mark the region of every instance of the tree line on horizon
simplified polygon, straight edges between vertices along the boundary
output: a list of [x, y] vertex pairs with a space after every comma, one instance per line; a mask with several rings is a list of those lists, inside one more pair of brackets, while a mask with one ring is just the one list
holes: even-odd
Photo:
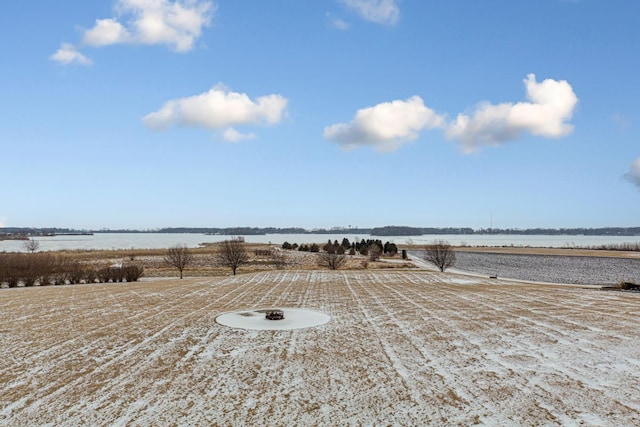
[[21, 236], [47, 236], [59, 234], [122, 233], [187, 233], [230, 236], [278, 234], [365, 234], [373, 236], [404, 236], [409, 237], [427, 235], [554, 235], [617, 236], [640, 236], [640, 227], [567, 228], [485, 228], [475, 229], [468, 227], [420, 227], [398, 226], [385, 226], [370, 228], [342, 228], [334, 227], [329, 229], [323, 228], [306, 229], [298, 227], [279, 228], [275, 227], [229, 227], [225, 228], [211, 227], [177, 227], [141, 230], [131, 229], [107, 229], [93, 230], [64, 228], [6, 227], [0, 228], [0, 239]]

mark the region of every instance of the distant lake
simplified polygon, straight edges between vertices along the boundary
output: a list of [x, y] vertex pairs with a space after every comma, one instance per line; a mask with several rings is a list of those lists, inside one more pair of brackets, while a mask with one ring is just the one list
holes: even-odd
[[[640, 242], [640, 236], [609, 236], [537, 235], [427, 235], [411, 237], [403, 236], [371, 236], [367, 234], [352, 235], [346, 234], [267, 234], [269, 235], [243, 236], [248, 243], [270, 243], [280, 245], [286, 241], [290, 243], [323, 243], [330, 239], [341, 241], [345, 236], [351, 241], [366, 239], [378, 239], [399, 244], [426, 244], [436, 240], [445, 240], [454, 245], [485, 246], [512, 246], [551, 247], [592, 246]], [[63, 235], [48, 237], [36, 237], [42, 251], [63, 250], [82, 250], [97, 249], [101, 250], [122, 249], [160, 249], [180, 244], [194, 248], [203, 243], [224, 241], [234, 236], [194, 234], [190, 233], [98, 233], [90, 236]], [[23, 241], [0, 241], [0, 251], [23, 251]]]

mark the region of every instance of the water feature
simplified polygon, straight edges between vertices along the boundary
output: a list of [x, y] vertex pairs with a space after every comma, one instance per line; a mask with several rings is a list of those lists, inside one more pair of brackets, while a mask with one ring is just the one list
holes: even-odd
[[[399, 244], [425, 245], [435, 240], [444, 240], [453, 245], [484, 246], [561, 247], [579, 247], [640, 242], [640, 236], [531, 235], [425, 235], [412, 237], [402, 236], [381, 236], [338, 234], [269, 234], [243, 236], [248, 243], [270, 243], [280, 245], [286, 241], [290, 243], [324, 243], [328, 240], [341, 242], [344, 237], [352, 241], [359, 241], [363, 239], [378, 239]], [[97, 233], [93, 235], [63, 235], [33, 238], [39, 242], [41, 251], [64, 250], [85, 250], [140, 249], [155, 249], [166, 248], [179, 244], [194, 248], [203, 243], [217, 242], [229, 239], [235, 236], [195, 234], [197, 233]], [[0, 242], [0, 251], [24, 251], [24, 241], [8, 240]]]

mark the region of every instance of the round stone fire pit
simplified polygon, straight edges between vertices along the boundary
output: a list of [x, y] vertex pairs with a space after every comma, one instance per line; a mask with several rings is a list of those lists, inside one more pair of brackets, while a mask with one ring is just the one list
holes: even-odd
[[266, 312], [265, 318], [268, 320], [282, 320], [285, 318], [283, 310], [271, 310]]
[[215, 320], [218, 324], [234, 328], [257, 330], [285, 330], [298, 329], [319, 326], [328, 322], [332, 318], [324, 313], [311, 310], [295, 308], [267, 308], [265, 309], [252, 309], [225, 313], [218, 316]]

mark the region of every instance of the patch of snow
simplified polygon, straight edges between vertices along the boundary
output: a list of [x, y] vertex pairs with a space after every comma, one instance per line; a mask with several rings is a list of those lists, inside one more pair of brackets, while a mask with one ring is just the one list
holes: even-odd
[[319, 312], [305, 309], [285, 308], [280, 308], [285, 313], [285, 318], [280, 320], [270, 320], [266, 319], [265, 314], [269, 309], [257, 309], [238, 311], [226, 313], [221, 315], [216, 318], [216, 322], [222, 325], [234, 328], [257, 330], [289, 330], [306, 328], [323, 325], [331, 319], [329, 315]]
[[465, 279], [453, 277], [449, 277], [451, 278], [446, 278], [446, 283], [465, 285], [476, 285], [481, 283], [480, 281], [476, 280]]

